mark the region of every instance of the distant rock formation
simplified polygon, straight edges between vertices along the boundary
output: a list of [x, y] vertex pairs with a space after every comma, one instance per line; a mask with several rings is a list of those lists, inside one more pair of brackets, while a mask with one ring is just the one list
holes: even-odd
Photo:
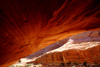
[[[45, 64], [54, 63], [69, 63], [69, 62], [73, 63], [77, 62], [78, 63], [85, 63], [83, 62], [91, 63], [95, 63], [100, 64], [100, 31], [87, 31], [89, 32], [80, 33], [82, 34], [75, 35], [71, 37], [70, 36], [68, 41], [68, 39], [66, 39], [66, 43], [64, 39], [64, 42], [63, 40], [58, 42], [58, 43], [62, 43], [62, 42], [66, 44], [63, 45], [58, 48], [47, 52], [45, 51], [46, 52], [42, 55], [41, 55], [34, 60], [33, 62], [28, 62], [31, 63], [47, 63]], [[47, 48], [43, 48], [45, 49], [49, 49], [49, 45]], [[37, 53], [38, 55], [38, 52]]]

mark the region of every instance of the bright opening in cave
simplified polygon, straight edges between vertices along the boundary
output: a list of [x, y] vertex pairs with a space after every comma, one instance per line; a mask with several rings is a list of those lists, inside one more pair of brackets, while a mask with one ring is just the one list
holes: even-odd
[[86, 32], [85, 32], [69, 37], [60, 41], [50, 45], [30, 55], [24, 58], [21, 58], [20, 61], [22, 62], [18, 63], [20, 62], [15, 62], [17, 63], [13, 64], [13, 66], [16, 65], [14, 66], [19, 65], [19, 66], [21, 65], [23, 66], [31, 64], [29, 65], [32, 66], [46, 66], [50, 67], [55, 66], [57, 67], [57, 65], [60, 66], [58, 65], [64, 66], [62, 65], [67, 66], [81, 66], [81, 67], [84, 66], [95, 66], [100, 64], [100, 31], [88, 31]]

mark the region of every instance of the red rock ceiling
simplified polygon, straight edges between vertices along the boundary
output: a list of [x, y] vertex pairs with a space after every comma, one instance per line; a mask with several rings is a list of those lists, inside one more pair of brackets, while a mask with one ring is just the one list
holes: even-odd
[[22, 57], [24, 57], [41, 49], [53, 43], [63, 39], [70, 36], [89, 30], [100, 30], [100, 4], [99, 0], [60, 0], [0, 0], [0, 65], [3, 67], [3, 65], [7, 66], [13, 63]]

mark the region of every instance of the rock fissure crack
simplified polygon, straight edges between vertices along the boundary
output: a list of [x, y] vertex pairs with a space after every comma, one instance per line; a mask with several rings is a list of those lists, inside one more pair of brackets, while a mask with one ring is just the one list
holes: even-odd
[[23, 52], [23, 50], [21, 51], [14, 53], [17, 54]]
[[30, 43], [25, 45], [24, 45], [19, 48], [20, 49], [26, 46], [30, 45]]

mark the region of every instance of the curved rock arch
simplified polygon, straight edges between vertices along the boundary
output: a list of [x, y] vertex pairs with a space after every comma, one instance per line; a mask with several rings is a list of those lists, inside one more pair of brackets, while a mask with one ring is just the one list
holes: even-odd
[[[22, 57], [24, 57], [41, 49], [53, 43], [63, 39], [70, 36], [83, 32], [89, 30], [100, 30], [100, 4], [99, 0], [77, 0], [55, 0], [1, 0], [0, 3], [0, 59], [1, 57], [0, 65], [4, 65], [7, 66], [13, 63]], [[66, 36], [63, 36], [64, 35]]]

